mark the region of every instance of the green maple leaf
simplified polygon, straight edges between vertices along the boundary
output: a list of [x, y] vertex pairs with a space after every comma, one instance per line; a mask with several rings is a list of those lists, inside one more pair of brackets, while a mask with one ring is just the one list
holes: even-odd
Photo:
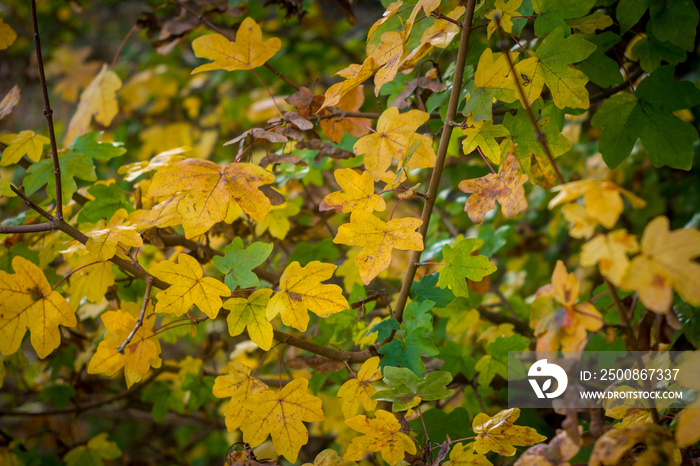
[[422, 301], [414, 301], [406, 306], [403, 316], [403, 321], [401, 324], [401, 328], [408, 333], [410, 333], [419, 328], [423, 328], [427, 332], [432, 332], [433, 328], [432, 313], [429, 311], [434, 307], [435, 303], [430, 300], [424, 300]]
[[422, 401], [432, 401], [446, 398], [455, 391], [445, 387], [452, 381], [451, 373], [444, 371], [437, 371], [429, 373], [424, 377], [415, 375], [410, 369], [387, 366], [383, 369], [384, 381], [392, 389], [377, 392], [372, 395], [373, 400], [393, 401], [392, 411], [403, 411], [415, 406]]
[[688, 51], [693, 49], [699, 17], [698, 9], [691, 0], [670, 0], [661, 2], [653, 0], [622, 0], [617, 4], [616, 15], [623, 34], [640, 20], [648, 8], [649, 10], [653, 35], [661, 42], [669, 42]]
[[474, 374], [474, 368], [476, 361], [473, 357], [466, 355], [463, 346], [453, 341], [447, 341], [445, 345], [441, 346], [437, 358], [445, 362], [440, 368], [447, 371], [454, 375], [460, 373], [464, 374], [467, 378], [472, 378]]
[[622, 83], [624, 79], [620, 71], [618, 63], [614, 60], [606, 55], [606, 51], [615, 45], [620, 41], [620, 36], [609, 31], [598, 34], [592, 34], [585, 37], [587, 41], [596, 45], [597, 47], [594, 53], [584, 60], [576, 65], [578, 69], [584, 72], [590, 81], [603, 88], [605, 88]]
[[693, 156], [693, 146], [698, 137], [697, 132], [693, 126], [675, 116], [672, 111], [688, 108], [700, 103], [700, 91], [690, 82], [673, 82], [674, 66], [665, 66], [657, 69], [640, 83], [634, 95], [627, 93], [616, 95], [605, 101], [592, 120], [592, 125], [603, 129], [599, 144], [599, 148], [607, 165], [611, 168], [615, 168], [630, 154], [637, 139], [641, 139], [651, 162], [654, 167], [666, 166], [687, 170], [691, 169]]
[[224, 250], [225, 256], [221, 257], [220, 256], [214, 257], [213, 261], [215, 266], [220, 272], [225, 273], [225, 284], [233, 291], [237, 287], [246, 288], [259, 285], [259, 278], [251, 271], [256, 267], [263, 263], [271, 253], [274, 245], [260, 242], [256, 242], [245, 248], [241, 239], [237, 237]]
[[443, 257], [446, 265], [440, 273], [438, 284], [441, 288], [449, 287], [456, 296], [468, 297], [469, 293], [466, 278], [476, 282], [480, 281], [486, 276], [494, 272], [496, 268], [488, 259], [487, 257], [482, 255], [476, 256], [471, 256], [470, 253], [476, 248], [477, 240], [473, 238], [469, 238], [461, 241], [456, 244], [454, 248], [448, 244], [443, 247]]
[[[61, 171], [61, 189], [64, 205], [69, 203], [74, 192], [77, 191], [77, 184], [73, 178], [78, 178], [88, 181], [94, 181], [97, 179], [94, 165], [90, 157], [81, 153], [69, 152], [59, 156], [59, 164]], [[24, 182], [25, 191], [27, 195], [31, 195], [46, 184], [46, 194], [48, 198], [55, 198], [55, 182], [53, 162], [51, 158], [45, 158], [29, 167]]]
[[417, 282], [414, 281], [409, 292], [409, 298], [413, 301], [420, 301], [429, 300], [433, 302], [435, 307], [439, 308], [443, 308], [449, 305], [455, 298], [454, 294], [447, 288], [441, 288], [438, 286], [439, 276], [438, 272], [433, 274], [424, 276]]
[[508, 379], [508, 351], [522, 351], [528, 348], [530, 344], [530, 340], [524, 336], [518, 335], [513, 335], [507, 338], [499, 337], [487, 346], [486, 354], [476, 364], [475, 369], [479, 372], [478, 379], [478, 383], [483, 387], [487, 387], [496, 375], [501, 375], [504, 379]]
[[683, 62], [686, 58], [686, 52], [681, 48], [669, 42], [662, 42], [656, 39], [651, 31], [651, 24], [648, 24], [646, 29], [647, 37], [643, 37], [635, 43], [630, 52], [630, 58], [638, 60], [643, 70], [649, 73], [660, 67], [662, 62], [666, 62], [673, 65]]
[[494, 117], [492, 116], [493, 100], [496, 94], [496, 90], [476, 86], [473, 80], [470, 80], [464, 87], [468, 99], [462, 113], [466, 116], [471, 114], [475, 121], [490, 120]]
[[102, 132], [93, 131], [77, 137], [71, 145], [70, 152], [79, 153], [86, 155], [92, 159], [103, 160], [107, 160], [124, 154], [127, 150], [122, 147], [120, 143], [116, 143], [98, 142], [98, 138], [102, 135]]
[[439, 352], [431, 338], [423, 336], [423, 331], [420, 329], [409, 334], [403, 339], [398, 338], [381, 347], [378, 352], [385, 355], [380, 362], [381, 367], [398, 366], [405, 367], [411, 370], [417, 375], [421, 376], [425, 371], [425, 366], [421, 359], [422, 356], [436, 356]]
[[399, 330], [400, 326], [399, 322], [393, 317], [390, 317], [380, 322], [372, 327], [367, 334], [368, 335], [377, 332], [377, 341], [381, 342], [389, 336], [393, 330]]
[[563, 26], [567, 33], [571, 31], [564, 19], [577, 18], [586, 15], [595, 4], [597, 0], [569, 0], [565, 1], [557, 0], [532, 0], [532, 5], [535, 13], [538, 15], [534, 23], [535, 33], [538, 37], [542, 37], [558, 27]]
[[[553, 169], [543, 148], [539, 141], [526, 113], [521, 110], [516, 115], [506, 114], [503, 121], [504, 126], [509, 129], [511, 135], [510, 139], [515, 147], [515, 151], [523, 171], [530, 176], [532, 182], [547, 189], [553, 185], [555, 180]], [[567, 152], [572, 146], [570, 142], [560, 131], [558, 126], [548, 117], [543, 117], [538, 122], [541, 130], [544, 134], [548, 146], [553, 157], [555, 158]]]
[[417, 438], [421, 443], [425, 442], [424, 436], [423, 423], [424, 421], [430, 441], [441, 444], [445, 441], [448, 434], [452, 440], [469, 436], [471, 432], [470, 416], [467, 410], [462, 407], [458, 407], [448, 413], [440, 409], [435, 408], [422, 412], [423, 421], [419, 418], [409, 422], [412, 431], [414, 431]]
[[316, 260], [332, 262], [336, 260], [340, 256], [340, 252], [338, 248], [333, 242], [331, 238], [325, 238], [314, 244], [306, 242], [300, 242], [296, 247], [292, 254], [288, 257], [288, 262], [298, 261], [300, 265], [305, 266], [310, 262]]
[[123, 190], [115, 183], [109, 185], [99, 184], [94, 185], [88, 189], [88, 192], [96, 198], [88, 202], [83, 206], [78, 216], [78, 222], [88, 222], [95, 223], [102, 219], [110, 219], [117, 210], [123, 208], [130, 212], [134, 211], [133, 206], [129, 203]]
[[104, 458], [109, 460], [121, 457], [121, 452], [116, 443], [107, 440], [108, 433], [102, 433], [92, 438], [85, 446], [79, 446], [70, 450], [65, 456], [64, 460], [68, 466], [102, 466]]

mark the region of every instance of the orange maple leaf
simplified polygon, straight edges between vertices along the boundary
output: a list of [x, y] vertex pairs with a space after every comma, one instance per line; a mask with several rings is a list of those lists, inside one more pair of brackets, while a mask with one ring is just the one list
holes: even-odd
[[31, 342], [39, 358], [43, 359], [59, 346], [61, 338], [58, 326], [76, 327], [77, 323], [75, 315], [68, 302], [58, 292], [53, 291], [41, 269], [28, 260], [16, 255], [12, 260], [14, 275], [0, 270], [0, 352], [4, 355], [10, 355], [17, 351], [27, 330], [31, 332]]
[[577, 303], [579, 288], [578, 280], [573, 273], [567, 274], [566, 266], [560, 259], [556, 264], [552, 277], [552, 283], [541, 287], [536, 294], [536, 298], [531, 307], [531, 320], [530, 324], [538, 338], [536, 351], [557, 351], [561, 345], [562, 351], [582, 351], [586, 341], [587, 331], [596, 331], [603, 327], [603, 318], [594, 306], [588, 302]]
[[320, 111], [327, 107], [338, 105], [343, 97], [371, 76], [374, 72], [376, 68], [376, 63], [372, 57], [368, 57], [361, 65], [357, 64], [353, 64], [335, 74], [337, 74], [347, 79], [333, 85], [325, 91], [324, 101], [319, 110]]
[[245, 213], [260, 223], [270, 210], [270, 200], [257, 188], [274, 182], [275, 178], [273, 174], [256, 165], [248, 163], [232, 163], [224, 168], [211, 161], [191, 158], [178, 161], [157, 171], [150, 185], [148, 195], [152, 197], [165, 197], [180, 193], [186, 194], [178, 204], [178, 211], [182, 216], [186, 237], [190, 238], [205, 233], [216, 223], [225, 220], [228, 209], [229, 201], [232, 197]]
[[329, 194], [324, 198], [319, 206], [320, 211], [334, 210], [339, 213], [346, 213], [356, 210], [364, 210], [369, 212], [376, 211], [384, 211], [386, 207], [384, 199], [374, 193], [374, 182], [370, 173], [364, 170], [360, 175], [353, 169], [347, 168], [334, 171], [334, 176], [343, 191], [337, 191]]
[[406, 453], [416, 454], [416, 447], [411, 438], [401, 432], [401, 425], [392, 413], [382, 410], [377, 410], [374, 419], [370, 419], [363, 415], [359, 415], [346, 420], [346, 424], [355, 430], [366, 435], [352, 439], [344, 456], [344, 460], [361, 461], [368, 452], [380, 452], [383, 459], [390, 465], [394, 465], [404, 458]]
[[388, 268], [391, 262], [391, 253], [393, 249], [423, 251], [423, 237], [414, 230], [422, 224], [422, 220], [413, 218], [393, 219], [385, 223], [368, 211], [354, 210], [351, 214], [351, 223], [340, 226], [333, 243], [354, 246], [363, 246], [362, 251], [354, 258], [365, 286], [369, 284], [379, 273]]
[[302, 422], [316, 422], [324, 420], [321, 399], [307, 393], [308, 379], [295, 379], [288, 383], [278, 394], [269, 389], [249, 396], [247, 400], [247, 406], [250, 412], [240, 427], [243, 434], [243, 440], [253, 446], [260, 445], [270, 434], [275, 451], [283, 456], [293, 464], [296, 460], [300, 449], [308, 440], [308, 431]]
[[331, 278], [336, 265], [313, 261], [305, 267], [301, 267], [298, 261], [293, 261], [285, 270], [280, 280], [280, 290], [270, 300], [266, 311], [267, 319], [272, 320], [277, 314], [281, 314], [282, 321], [286, 325], [291, 326], [301, 331], [305, 331], [308, 325], [309, 319], [308, 310], [322, 317], [326, 317], [349, 308], [348, 302], [342, 294], [342, 290], [338, 285], [321, 284], [321, 282]]
[[515, 155], [509, 153], [503, 165], [496, 176], [492, 173], [480, 178], [461, 181], [458, 186], [461, 191], [472, 194], [465, 203], [465, 210], [473, 222], [480, 223], [486, 214], [496, 206], [496, 201], [500, 202], [504, 216], [511, 218], [528, 208], [523, 185], [528, 179], [527, 175], [520, 173], [520, 165]]
[[200, 36], [192, 42], [193, 51], [197, 57], [213, 60], [213, 62], [198, 67], [193, 70], [192, 74], [204, 71], [223, 69], [228, 71], [253, 69], [261, 66], [277, 53], [281, 46], [281, 40], [275, 37], [271, 38], [266, 41], [262, 41], [262, 31], [253, 18], [247, 17], [241, 24], [236, 34], [236, 40], [232, 42], [220, 34], [216, 33]]
[[150, 268], [150, 274], [172, 285], [168, 288], [157, 293], [156, 312], [170, 313], [176, 315], [181, 315], [187, 312], [190, 308], [194, 304], [211, 319], [215, 319], [222, 305], [221, 296], [231, 296], [231, 290], [223, 283], [211, 277], [203, 277], [201, 264], [194, 258], [186, 254], [179, 254], [177, 264], [173, 261], [162, 261]]
[[[347, 133], [356, 138], [361, 137], [369, 133], [372, 124], [371, 120], [364, 118], [324, 118], [319, 120], [319, 122], [325, 136], [336, 144], [340, 142], [344, 134]], [[334, 107], [336, 110], [354, 112], [359, 110], [365, 99], [363, 84], [353, 88], [343, 95]], [[323, 116], [331, 113], [325, 108], [318, 116]]]
[[155, 320], [152, 304], [148, 304], [142, 326], [138, 328], [131, 341], [124, 349], [122, 354], [118, 349], [132, 332], [136, 325], [136, 315], [140, 311], [136, 303], [125, 303], [122, 310], [104, 312], [101, 318], [108, 332], [103, 340], [99, 345], [87, 368], [88, 374], [104, 374], [108, 376], [114, 376], [120, 369], [124, 368], [124, 374], [128, 387], [139, 381], [152, 367], [159, 368], [162, 363], [160, 356], [161, 349], [160, 344], [153, 331]]

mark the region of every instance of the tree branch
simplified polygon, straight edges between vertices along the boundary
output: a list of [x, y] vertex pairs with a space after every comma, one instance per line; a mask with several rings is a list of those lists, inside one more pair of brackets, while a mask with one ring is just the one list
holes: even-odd
[[519, 78], [514, 67], [513, 59], [510, 55], [500, 24], [500, 18], [496, 17], [500, 39], [500, 46], [504, 53], [508, 61], [510, 68], [521, 98], [521, 102], [530, 120], [532, 126], [536, 134], [536, 138], [542, 147], [548, 159], [554, 170], [560, 185], [566, 182], [556, 163], [546, 140], [546, 136], [542, 131], [537, 123]]
[[305, 350], [332, 360], [351, 363], [361, 363], [372, 357], [377, 355], [376, 350], [379, 345], [374, 346], [375, 352], [369, 349], [361, 351], [353, 352], [335, 350], [309, 341], [283, 332], [273, 328], [274, 338], [280, 342]]
[[44, 69], [36, 11], [36, 0], [30, 0], [34, 35], [34, 43], [36, 51], [38, 69], [45, 107], [43, 112], [47, 120], [50, 141], [52, 152], [52, 156], [56, 189], [56, 216], [59, 220], [63, 220], [63, 203], [62, 194], [61, 175], [56, 138], [53, 121], [53, 110], [51, 109]]
[[130, 333], [126, 338], [122, 344], [117, 349], [120, 354], [124, 354], [124, 349], [131, 341], [140, 327], [143, 325], [143, 322], [148, 303], [149, 304], [152, 285], [152, 280], [149, 276], [145, 281], [146, 285], [146, 289], [144, 295], [142, 307], [138, 318], [134, 327]]
[[[473, 19], [476, 0], [468, 0], [464, 19], [462, 23], [462, 31], [458, 53], [455, 66], [455, 72], [452, 90], [450, 96], [445, 122], [442, 132], [436, 156], [436, 162], [431, 177], [421, 217], [422, 223], [417, 232], [425, 239], [431, 215], [436, 199], [441, 177], [456, 116], [462, 84], [464, 70], [471, 31], [471, 24]], [[421, 251], [414, 251], [411, 256], [396, 305], [394, 317], [401, 323], [403, 313], [421, 256]], [[388, 338], [393, 338], [393, 334]]]

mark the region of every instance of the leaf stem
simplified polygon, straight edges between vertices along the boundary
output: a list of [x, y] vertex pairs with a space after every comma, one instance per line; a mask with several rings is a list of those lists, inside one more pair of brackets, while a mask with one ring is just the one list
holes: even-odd
[[51, 108], [45, 74], [39, 34], [35, 0], [30, 0], [34, 35], [33, 36], [37, 59], [37, 63], [44, 102], [44, 114], [47, 120], [50, 141], [52, 152], [51, 152], [54, 169], [54, 173], [56, 193], [56, 216], [58, 220], [63, 221], [63, 204], [61, 178], [61, 171], [59, 161], [57, 145], [53, 121], [53, 111]]
[[494, 169], [485, 156], [482, 151], [480, 147], [477, 146], [477, 150], [480, 155], [489, 168], [492, 173], [492, 174], [497, 175], [496, 171]]
[[80, 270], [89, 266], [104, 262], [105, 261], [96, 261], [82, 266], [75, 269], [70, 272], [59, 281], [52, 289], [52, 291], [55, 291], [58, 287], [58, 286], [75, 273]]
[[151, 289], [152, 285], [152, 280], [146, 278], [146, 288], [143, 301], [142, 307], [138, 318], [134, 327], [121, 345], [117, 349], [120, 354], [124, 354], [124, 349], [131, 341], [140, 327], [142, 326], [147, 306], [150, 300]]
[[115, 69], [114, 68], [123, 48], [126, 43], [130, 37], [136, 30], [139, 26], [135, 23], [130, 29], [120, 44], [115, 54], [112, 62], [110, 66], [111, 69]]
[[[467, 0], [465, 18], [462, 23], [462, 32], [455, 67], [455, 71], [452, 90], [450, 96], [445, 122], [442, 132], [436, 156], [436, 162], [431, 177], [421, 217], [422, 223], [418, 229], [418, 233], [425, 238], [433, 208], [435, 203], [442, 173], [453, 128], [453, 124], [456, 120], [456, 116], [460, 95], [471, 30], [470, 26], [473, 19], [476, 0]], [[395, 309], [395, 318], [401, 322], [408, 295], [420, 261], [421, 251], [414, 251], [411, 256], [398, 298]], [[394, 332], [387, 339], [393, 338]]]
[[254, 70], [255, 69], [250, 69], [249, 71], [254, 75], [263, 86], [272, 100], [281, 118], [284, 118], [283, 114], [276, 101], [273, 95], [268, 87], [264, 82]]

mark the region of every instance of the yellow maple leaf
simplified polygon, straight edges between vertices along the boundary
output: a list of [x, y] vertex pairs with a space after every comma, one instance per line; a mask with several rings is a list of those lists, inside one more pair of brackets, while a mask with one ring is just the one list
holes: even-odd
[[368, 57], [361, 65], [357, 64], [353, 64], [335, 74], [345, 77], [345, 80], [335, 84], [328, 88], [324, 96], [324, 101], [318, 112], [329, 106], [334, 106], [338, 105], [344, 96], [361, 84], [375, 72], [377, 65], [372, 57]]
[[359, 415], [346, 420], [346, 424], [355, 430], [366, 435], [352, 439], [343, 459], [354, 461], [359, 461], [369, 452], [380, 452], [383, 459], [392, 466], [404, 459], [406, 453], [416, 454], [416, 447], [412, 440], [405, 434], [401, 432], [401, 425], [392, 413], [382, 410], [377, 410], [374, 419], [370, 419], [363, 415]]
[[406, 156], [416, 130], [429, 119], [429, 114], [415, 109], [400, 115], [397, 107], [391, 107], [384, 111], [378, 120], [376, 132], [362, 137], [355, 144], [353, 148], [356, 155], [365, 154], [364, 161], [366, 169], [373, 175], [375, 181], [379, 181], [390, 167], [393, 158], [401, 161]]
[[[633, 426], [627, 429], [611, 429], [596, 440], [588, 464], [592, 466], [609, 466], [625, 464], [644, 465], [660, 465], [677, 466], [681, 464], [682, 458], [670, 432], [666, 429], [653, 423]], [[646, 447], [640, 452], [633, 452], [632, 448], [642, 443]]]
[[[114, 284], [115, 278], [112, 269], [112, 263], [108, 261], [100, 262], [95, 263], [94, 258], [83, 250], [83, 255], [76, 260], [72, 261], [73, 269], [68, 284], [63, 288], [70, 297], [69, 301], [73, 309], [77, 309], [83, 297], [93, 303], [100, 303], [104, 298], [105, 294], [110, 286]], [[79, 255], [81, 250], [77, 250]]]
[[[514, 81], [511, 75], [511, 69], [508, 59], [504, 53], [494, 53], [487, 47], [480, 57], [474, 76], [474, 84], [478, 87], [493, 92], [493, 97], [504, 102], [512, 102], [516, 100], [516, 90]], [[518, 56], [518, 52], [510, 52], [511, 60], [515, 61]], [[489, 104], [491, 104], [491, 98], [489, 95]]]
[[[442, 19], [437, 19], [434, 23], [425, 30], [420, 40], [419, 45], [404, 57], [399, 66], [399, 71], [403, 71], [412, 70], [419, 62], [423, 57], [432, 51], [434, 47], [443, 48], [447, 47], [460, 30], [459, 26], [453, 22]], [[458, 6], [444, 16], [456, 21], [464, 14], [466, 8], [462, 6]]]
[[230, 336], [235, 336], [241, 334], [246, 327], [250, 339], [262, 349], [267, 351], [271, 348], [273, 339], [273, 328], [266, 316], [266, 309], [273, 290], [268, 289], [259, 289], [252, 293], [247, 299], [243, 298], [233, 298], [226, 301], [223, 307], [231, 311], [227, 318]]
[[496, 0], [494, 5], [495, 9], [490, 11], [485, 15], [489, 22], [487, 29], [487, 38], [490, 38], [493, 33], [499, 26], [507, 33], [511, 33], [513, 25], [512, 21], [512, 17], [518, 15], [517, 9], [522, 5], [522, 0], [511, 0], [507, 2], [504, 0]]
[[537, 351], [556, 351], [561, 347], [562, 351], [581, 351], [586, 342], [587, 336], [587, 331], [596, 331], [603, 327], [603, 318], [594, 306], [588, 302], [577, 303], [579, 288], [578, 280], [573, 273], [567, 274], [566, 266], [560, 259], [556, 264], [552, 277], [552, 283], [541, 287], [536, 294], [536, 298], [531, 307], [531, 318], [530, 325], [535, 331], [535, 335], [538, 339], [536, 347]]
[[0, 18], [0, 50], [7, 49], [15, 40], [17, 36], [15, 31], [9, 25], [4, 23], [2, 18]]
[[186, 194], [178, 204], [178, 210], [182, 216], [186, 237], [190, 238], [205, 233], [216, 223], [225, 220], [228, 209], [229, 199], [233, 198], [244, 212], [260, 223], [265, 218], [270, 208], [270, 201], [258, 188], [263, 185], [273, 183], [275, 178], [273, 174], [256, 165], [247, 163], [232, 163], [224, 168], [208, 160], [196, 159], [184, 159], [158, 170], [155, 175], [149, 188], [148, 195], [152, 197], [165, 197], [180, 193]]
[[305, 331], [308, 325], [309, 319], [307, 311], [311, 311], [323, 318], [349, 308], [348, 302], [342, 294], [342, 290], [338, 285], [320, 284], [325, 280], [330, 279], [337, 266], [312, 260], [306, 267], [301, 267], [299, 262], [295, 261], [288, 265], [280, 279], [280, 290], [270, 299], [266, 313], [268, 320], [272, 320], [277, 314], [281, 314], [282, 321], [286, 325], [291, 326], [301, 331]]
[[124, 374], [128, 387], [139, 381], [152, 368], [159, 368], [162, 363], [160, 356], [161, 349], [160, 344], [153, 331], [155, 320], [152, 303], [148, 304], [143, 322], [128, 345], [124, 349], [122, 354], [118, 350], [135, 327], [137, 319], [134, 315], [139, 312], [139, 307], [134, 303], [125, 303], [121, 310], [106, 312], [100, 317], [108, 332], [91, 359], [87, 369], [88, 374], [104, 374], [108, 376], [114, 376], [120, 369], [124, 368]]
[[[677, 417], [677, 423], [675, 436], [678, 446], [683, 447], [689, 446], [697, 443], [700, 439], [700, 398], [698, 398], [684, 408]], [[682, 355], [687, 358], [678, 365], [678, 382], [684, 386], [684, 387], [700, 391], [700, 371], [697, 370], [700, 365], [700, 351], [693, 352], [687, 352]]]
[[375, 75], [374, 81], [375, 87], [375, 96], [378, 96], [381, 88], [385, 84], [394, 80], [395, 78], [405, 50], [405, 40], [401, 33], [390, 31], [382, 34], [380, 45], [368, 56], [374, 59], [375, 65], [379, 68]]
[[398, 0], [388, 5], [382, 17], [373, 24], [368, 31], [367, 38], [368, 43], [371, 37], [378, 28], [387, 21], [394, 17], [399, 11], [399, 9], [403, 4], [403, 0]]
[[588, 267], [598, 264], [601, 274], [610, 280], [615, 286], [620, 286], [623, 278], [628, 269], [630, 262], [626, 254], [638, 252], [638, 246], [636, 236], [628, 234], [623, 228], [612, 232], [606, 235], [598, 235], [589, 241], [582, 247], [581, 254], [581, 266]]
[[527, 208], [527, 202], [523, 186], [528, 179], [527, 175], [520, 173], [520, 165], [515, 155], [509, 153], [503, 165], [496, 176], [492, 172], [483, 177], [469, 180], [464, 180], [459, 183], [458, 188], [465, 193], [472, 193], [465, 203], [465, 210], [473, 222], [480, 223], [488, 212], [496, 207], [496, 200], [500, 204], [504, 215], [510, 219]]
[[77, 325], [75, 314], [66, 300], [57, 292], [52, 289], [41, 269], [28, 260], [16, 255], [12, 260], [13, 275], [0, 270], [0, 352], [4, 355], [10, 355], [17, 351], [27, 330], [30, 331], [32, 345], [35, 349], [39, 358], [43, 359], [59, 346], [61, 337], [58, 325], [73, 327]]
[[104, 126], [109, 126], [118, 112], [118, 107], [116, 97], [116, 91], [121, 88], [122, 83], [118, 76], [108, 68], [107, 64], [104, 63], [99, 73], [82, 93], [78, 107], [69, 124], [66, 137], [66, 144], [72, 143], [76, 136], [82, 135], [89, 130], [90, 122], [94, 116], [94, 120]]
[[0, 166], [4, 166], [13, 164], [17, 162], [25, 155], [31, 160], [35, 162], [39, 161], [43, 153], [43, 146], [49, 144], [50, 140], [44, 136], [36, 134], [30, 130], [26, 130], [16, 134], [7, 134], [0, 136], [0, 142], [9, 145], [3, 152], [0, 162]]
[[356, 463], [343, 460], [335, 450], [331, 449], [327, 449], [320, 452], [316, 457], [312, 463], [305, 463], [301, 466], [356, 466]]
[[416, 18], [420, 11], [422, 10], [426, 17], [430, 17], [432, 12], [440, 6], [441, 0], [418, 0], [414, 6], [411, 13], [409, 17], [404, 25], [403, 32], [404, 37], [408, 38], [409, 37]]
[[119, 209], [112, 217], [109, 222], [105, 227], [86, 232], [86, 234], [89, 238], [85, 246], [87, 249], [97, 260], [104, 261], [108, 260], [116, 254], [118, 245], [134, 247], [139, 247], [143, 245], [142, 238], [136, 230], [136, 226], [128, 225], [128, 215], [125, 209]]
[[504, 456], [513, 456], [516, 451], [515, 446], [527, 446], [544, 441], [548, 438], [539, 434], [533, 428], [513, 425], [519, 417], [521, 411], [517, 408], [511, 408], [500, 412], [492, 417], [480, 412], [474, 419], [472, 423], [473, 430], [477, 435], [475, 442], [469, 445], [479, 454], [485, 454], [492, 451]]
[[86, 62], [86, 60], [91, 53], [91, 47], [87, 46], [78, 48], [73, 48], [67, 45], [61, 45], [55, 49], [51, 55], [51, 59], [46, 65], [46, 75], [53, 77], [63, 76], [52, 89], [57, 93], [65, 100], [69, 102], [75, 102], [78, 98], [80, 90], [86, 88], [93, 79], [101, 67], [99, 61], [92, 61]]
[[495, 125], [489, 120], [483, 120], [478, 122], [470, 115], [467, 120], [468, 127], [462, 131], [466, 137], [462, 143], [464, 153], [469, 154], [478, 147], [484, 155], [495, 164], [500, 164], [501, 158], [501, 150], [499, 144], [494, 138], [510, 136], [510, 133], [506, 127], [499, 124]]
[[192, 256], [185, 254], [179, 254], [177, 265], [174, 261], [162, 261], [150, 268], [149, 273], [158, 278], [172, 285], [168, 288], [157, 293], [156, 312], [160, 312], [178, 315], [186, 313], [190, 308], [194, 304], [211, 319], [215, 319], [222, 305], [221, 296], [231, 296], [231, 290], [220, 281], [210, 277], [203, 277], [201, 265]]
[[450, 452], [449, 460], [444, 463], [445, 466], [492, 466], [492, 463], [483, 455], [475, 453], [473, 449], [460, 443], [459, 443], [454, 446]]
[[289, 383], [278, 393], [268, 390], [248, 396], [247, 402], [250, 412], [240, 427], [243, 434], [243, 440], [254, 447], [263, 442], [270, 434], [275, 451], [283, 456], [292, 463], [296, 461], [300, 449], [308, 440], [308, 431], [302, 422], [316, 422], [324, 420], [321, 399], [307, 393], [308, 379], [294, 379]]
[[623, 196], [633, 208], [642, 208], [646, 206], [646, 202], [634, 194], [607, 180], [582, 180], [559, 185], [551, 189], [558, 194], [547, 204], [550, 210], [559, 205], [571, 203], [582, 196], [585, 209], [585, 214], [588, 218], [597, 220], [599, 224], [608, 229], [613, 228], [624, 208]]
[[640, 244], [641, 254], [633, 258], [627, 274], [622, 281], [622, 287], [638, 292], [642, 304], [649, 310], [664, 314], [670, 310], [673, 302], [673, 288], [689, 304], [696, 306], [700, 304], [700, 265], [693, 261], [700, 253], [700, 232], [694, 228], [687, 228], [670, 231], [668, 217], [660, 216], [653, 219], [645, 228]]
[[289, 218], [296, 216], [300, 212], [300, 208], [295, 202], [286, 202], [280, 205], [271, 207], [265, 219], [255, 225], [255, 236], [261, 236], [267, 230], [271, 236], [280, 239], [284, 239], [289, 231], [291, 226]]
[[370, 383], [382, 379], [381, 371], [379, 368], [379, 357], [373, 357], [364, 362], [357, 374], [357, 378], [353, 378], [344, 383], [338, 391], [337, 397], [342, 399], [342, 409], [345, 419], [355, 416], [361, 404], [366, 411], [373, 411], [376, 407], [377, 401], [370, 398], [377, 391]]
[[251, 368], [240, 362], [235, 361], [228, 363], [225, 371], [226, 375], [216, 377], [214, 386], [212, 392], [217, 398], [231, 398], [225, 414], [225, 420], [228, 431], [231, 431], [238, 429], [247, 416], [247, 405], [246, 400], [250, 396], [268, 389], [268, 386], [251, 375]]
[[129, 214], [128, 219], [131, 223], [139, 229], [144, 230], [151, 228], [165, 228], [171, 226], [176, 226], [182, 224], [182, 217], [177, 208], [184, 195], [172, 196], [154, 205], [149, 209], [139, 209]]
[[369, 212], [376, 211], [384, 211], [386, 207], [384, 199], [374, 193], [374, 181], [370, 173], [366, 171], [359, 173], [353, 169], [349, 168], [335, 170], [334, 175], [335, 179], [342, 191], [333, 192], [325, 196], [319, 206], [319, 211], [324, 211], [333, 210], [339, 213], [346, 213], [356, 210], [364, 210]]
[[241, 24], [236, 34], [236, 38], [233, 42], [218, 33], [210, 34], [199, 37], [193, 41], [192, 45], [194, 53], [198, 57], [214, 61], [193, 69], [192, 74], [204, 71], [223, 69], [228, 71], [253, 69], [263, 65], [268, 60], [277, 53], [281, 46], [280, 38], [273, 37], [264, 42], [262, 38], [262, 32], [259, 26], [251, 17], [247, 17]]
[[393, 219], [386, 223], [369, 212], [356, 210], [351, 213], [351, 222], [340, 226], [333, 243], [354, 246], [363, 246], [361, 252], [356, 256], [355, 260], [364, 284], [368, 284], [382, 271], [388, 268], [391, 262], [391, 253], [393, 249], [423, 251], [423, 237], [414, 230], [422, 224], [422, 220], [413, 218]]
[[584, 206], [578, 203], [571, 203], [563, 206], [562, 209], [562, 214], [565, 220], [566, 220], [571, 224], [569, 228], [569, 235], [574, 238], [589, 238], [594, 235], [596, 229], [599, 224], [597, 219], [590, 217], [586, 214], [586, 210]]

